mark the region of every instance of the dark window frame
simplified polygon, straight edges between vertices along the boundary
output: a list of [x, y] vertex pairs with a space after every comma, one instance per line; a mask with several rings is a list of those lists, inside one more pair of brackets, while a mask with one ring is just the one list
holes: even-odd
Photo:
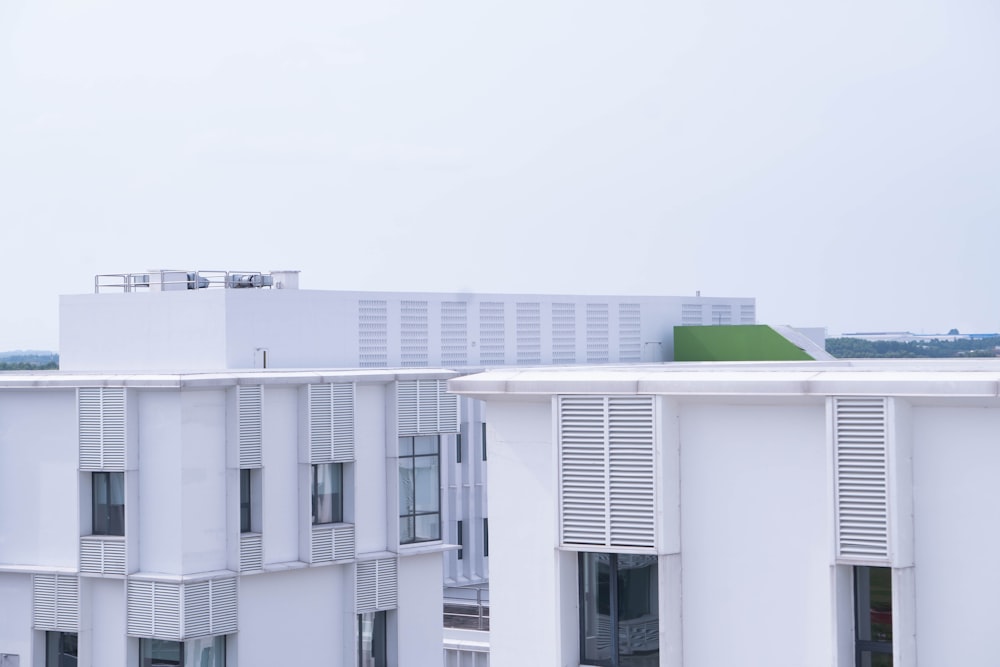
[[[310, 494], [311, 500], [311, 525], [325, 525], [344, 522], [344, 478], [343, 463], [327, 462], [311, 465], [311, 490]], [[329, 493], [322, 494], [318, 493], [320, 467], [332, 466], [336, 489]], [[328, 496], [332, 497], [330, 504], [333, 512], [330, 517], [319, 516], [322, 505], [321, 498]]]
[[253, 511], [252, 507], [253, 495], [253, 483], [251, 469], [245, 468], [240, 470], [240, 534], [253, 532], [252, 527]]
[[[440, 434], [426, 434], [415, 436], [401, 436], [398, 442], [410, 441], [410, 454], [404, 454], [401, 446], [397, 461], [397, 480], [401, 479], [399, 476], [403, 460], [410, 460], [412, 469], [416, 469], [416, 459], [435, 458], [437, 462], [437, 477], [436, 490], [437, 498], [435, 511], [420, 511], [416, 510], [417, 485], [414, 483], [409, 505], [414, 508], [411, 512], [399, 512], [400, 528], [400, 544], [411, 544], [440, 541], [442, 532], [441, 523], [441, 438]], [[424, 516], [437, 516], [437, 532], [436, 536], [422, 538], [417, 537], [416, 522], [417, 518]], [[433, 437], [435, 444], [435, 453], [416, 454], [416, 439], [424, 437]], [[412, 532], [413, 538], [403, 540], [403, 521], [412, 522], [413, 528]], [[398, 491], [401, 495], [403, 491], [401, 483], [397, 483]]]
[[78, 633], [55, 631], [49, 631], [45, 633], [45, 663], [46, 667], [61, 667], [66, 664], [63, 660], [63, 656], [74, 659], [74, 663], [79, 658], [78, 644]]
[[489, 547], [488, 524], [488, 518], [483, 518], [483, 554], [484, 558], [489, 556]]
[[482, 460], [485, 461], [487, 460], [487, 426], [485, 421], [481, 425], [481, 432], [482, 454]]
[[[102, 471], [91, 473], [91, 535], [124, 536], [125, 532], [125, 481], [124, 472], [109, 472]], [[119, 479], [118, 486], [121, 491], [121, 504], [112, 502], [112, 491], [114, 486], [111, 479]], [[98, 501], [102, 494], [106, 502]]]
[[457, 560], [463, 560], [464, 554], [464, 528], [462, 520], [457, 520], [457, 543], [459, 546], [457, 553]]
[[[892, 569], [888, 567], [854, 566], [853, 573], [855, 652], [855, 666], [862, 667], [865, 663], [866, 654], [886, 654], [893, 656], [892, 625], [893, 618], [891, 605], [892, 583]], [[872, 624], [872, 614], [876, 611], [871, 603], [871, 573], [872, 569], [885, 571], [889, 578], [889, 589], [890, 605], [888, 610], [890, 615], [889, 630], [890, 639], [886, 640], [861, 639], [862, 635], [870, 634], [870, 631], [865, 631], [862, 624], [867, 612], [868, 623]], [[861, 608], [867, 603], [868, 609]]]

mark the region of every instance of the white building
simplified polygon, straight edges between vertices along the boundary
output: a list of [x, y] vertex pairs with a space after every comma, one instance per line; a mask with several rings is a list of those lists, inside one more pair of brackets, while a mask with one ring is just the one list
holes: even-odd
[[432, 370], [288, 371], [267, 370], [190, 373], [33, 373], [0, 375], [0, 662], [4, 667], [83, 666], [90, 667], [344, 665], [423, 667], [442, 663], [441, 552], [449, 548], [440, 536], [439, 451], [457, 430], [457, 400], [444, 392], [444, 380], [455, 374]]
[[734, 364], [673, 364], [651, 367], [498, 370], [451, 380], [450, 390], [485, 401], [490, 414], [491, 660], [494, 665], [546, 665], [844, 667], [983, 665], [996, 663], [995, 619], [1000, 615], [1000, 572], [994, 563], [1000, 540], [993, 527], [1000, 504], [1000, 364], [986, 361], [833, 362]]
[[[622, 363], [672, 360], [674, 325], [755, 324], [755, 299], [691, 296], [622, 296], [329, 291], [299, 289], [298, 271], [277, 271], [269, 273], [178, 270], [97, 276], [94, 293], [60, 297], [60, 369], [76, 371], [176, 371], [262, 368], [357, 368], [440, 367], [465, 370], [515, 365]], [[485, 411], [473, 400], [461, 404], [460, 436], [444, 441], [442, 480], [444, 536], [462, 548], [445, 554], [445, 584], [454, 588], [484, 583], [489, 577], [486, 471]], [[465, 594], [474, 601], [476, 591]]]

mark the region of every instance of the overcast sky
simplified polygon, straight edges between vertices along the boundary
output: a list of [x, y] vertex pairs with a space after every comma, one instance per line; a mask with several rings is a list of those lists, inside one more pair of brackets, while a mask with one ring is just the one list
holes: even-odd
[[993, 0], [941, 0], [804, 2], [800, 0], [595, 1], [427, 0], [261, 1], [3, 0], [0, 4], [0, 250], [6, 285], [0, 296], [0, 349], [57, 347], [58, 295], [92, 291], [93, 274], [164, 268], [271, 270], [300, 269], [302, 288], [341, 289], [723, 295], [756, 297], [760, 322], [828, 327], [831, 333], [863, 330], [1000, 331], [1000, 292], [995, 259], [1000, 246], [1000, 6]]

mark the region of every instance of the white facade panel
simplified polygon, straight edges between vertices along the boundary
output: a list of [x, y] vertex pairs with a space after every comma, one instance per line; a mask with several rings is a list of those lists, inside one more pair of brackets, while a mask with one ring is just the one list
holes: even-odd
[[0, 393], [0, 565], [29, 565], [76, 569], [80, 530], [77, 422], [75, 389], [45, 391], [44, 397], [34, 390], [5, 390]]
[[385, 414], [389, 391], [395, 391], [392, 384], [363, 383], [358, 385], [356, 395], [356, 440], [354, 474], [356, 480], [364, 480], [364, 484], [356, 484], [353, 507], [356, 549], [358, 553], [368, 553], [386, 550], [390, 540], [398, 539], [389, 529], [398, 530], [395, 508], [388, 504], [388, 484], [395, 484], [397, 471], [393, 467], [394, 460], [387, 458], [387, 420]]
[[[828, 665], [832, 652], [832, 604], [829, 581], [831, 520], [828, 515], [825, 419], [823, 404], [805, 407], [683, 405], [681, 412], [681, 557], [683, 565], [683, 651], [685, 667], [712, 667], [723, 664]], [[783, 648], [776, 655], [773, 634], [764, 629], [780, 618]], [[811, 603], [794, 605], [790, 613], [789, 599]]]
[[226, 435], [226, 391], [220, 390], [181, 391], [182, 412], [181, 459], [183, 542], [181, 575], [226, 569], [228, 564], [227, 543]]
[[181, 461], [182, 453], [182, 403], [179, 391], [141, 391], [137, 396], [140, 410], [139, 433], [139, 485], [141, 489], [139, 514], [142, 518], [139, 522], [139, 570], [146, 572], [180, 572], [182, 568], [182, 549], [184, 530], [184, 517], [182, 499], [183, 478]]
[[299, 525], [297, 520], [290, 520], [289, 517], [297, 517], [299, 510], [299, 487], [298, 440], [299, 428], [298, 387], [268, 386], [265, 395], [264, 408], [267, 415], [263, 429], [263, 457], [266, 464], [263, 471], [262, 534], [265, 563], [283, 563], [299, 560]]

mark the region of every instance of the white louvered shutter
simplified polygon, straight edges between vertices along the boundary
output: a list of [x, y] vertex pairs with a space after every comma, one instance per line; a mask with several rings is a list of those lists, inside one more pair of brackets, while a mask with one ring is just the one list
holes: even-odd
[[240, 572], [245, 572], [258, 570], [262, 569], [263, 565], [262, 537], [260, 533], [242, 533], [240, 536]]
[[238, 394], [239, 468], [254, 468], [262, 466], [262, 388], [259, 384], [254, 386], [241, 386], [237, 388]]
[[357, 613], [393, 609], [397, 608], [397, 560], [393, 558], [382, 559], [358, 562], [355, 567], [355, 604]]
[[559, 426], [561, 530], [563, 544], [617, 547], [656, 547], [655, 417], [652, 397], [616, 397], [564, 396], [559, 398]]
[[127, 631], [129, 636], [150, 637], [167, 640], [178, 641], [182, 640], [181, 603], [182, 599], [181, 584], [173, 582], [148, 581], [130, 579], [127, 584]]
[[107, 387], [105, 388], [81, 388], [77, 390], [78, 404], [79, 441], [80, 469], [86, 471], [104, 470], [111, 471], [124, 471], [126, 466], [126, 398], [124, 388]]
[[127, 628], [129, 636], [148, 637], [177, 641], [203, 636], [229, 634], [237, 631], [238, 590], [236, 577], [187, 583], [137, 580], [129, 580], [127, 588]]
[[889, 561], [889, 518], [887, 407], [885, 398], [842, 398], [834, 398], [833, 410], [837, 543], [838, 557], [847, 560], [876, 561]]
[[332, 459], [337, 462], [349, 462], [354, 460], [355, 418], [355, 383], [340, 383], [331, 385]]
[[79, 580], [75, 575], [37, 574], [33, 576], [33, 627], [38, 630], [69, 632], [79, 632]]
[[400, 436], [441, 433], [457, 433], [459, 429], [458, 402], [457, 396], [447, 392], [447, 382], [443, 380], [411, 380], [397, 382], [397, 429]]
[[655, 547], [655, 486], [654, 459], [654, 420], [652, 399], [645, 397], [631, 398], [608, 398], [609, 523], [611, 547], [629, 545]]
[[308, 428], [311, 463], [318, 463], [332, 461], [332, 440], [333, 436], [332, 409], [331, 403], [332, 399], [331, 384], [319, 384], [317, 385], [309, 385], [308, 393], [309, 423]]

